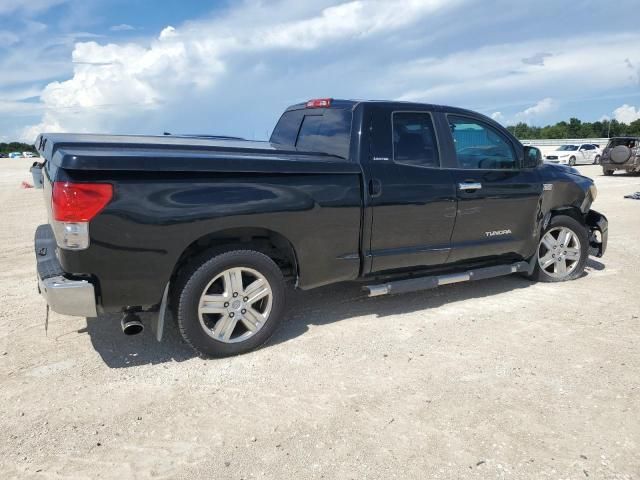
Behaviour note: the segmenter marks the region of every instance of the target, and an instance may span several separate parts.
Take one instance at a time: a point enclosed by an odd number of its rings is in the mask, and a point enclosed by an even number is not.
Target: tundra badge
[[[500,236],[505,235],[509,235],[513,233],[510,229],[506,229],[504,230],[491,231],[485,232],[486,237]]]

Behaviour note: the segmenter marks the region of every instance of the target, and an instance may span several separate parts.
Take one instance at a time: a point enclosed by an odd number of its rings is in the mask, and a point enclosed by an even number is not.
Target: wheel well
[[[191,262],[197,259],[208,250],[217,253],[237,249],[253,250],[260,252],[271,258],[281,269],[286,279],[296,281],[298,274],[298,265],[295,250],[287,238],[276,232],[267,229],[257,228],[236,228],[215,232],[204,236],[194,241],[186,248],[177,261],[172,274],[171,281],[173,282],[178,272]]]
[[[577,207],[569,206],[570,207],[565,207],[554,209],[549,212],[550,214],[545,224],[545,228],[551,218],[560,215],[564,215],[569,216],[573,218],[581,224],[585,224],[584,216]]]

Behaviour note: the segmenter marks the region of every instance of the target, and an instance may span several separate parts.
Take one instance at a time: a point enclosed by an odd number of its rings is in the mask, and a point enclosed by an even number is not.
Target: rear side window
[[[304,114],[304,110],[287,111],[281,116],[271,136],[270,141],[272,143],[277,143],[277,144],[294,146],[295,145],[301,122]]]
[[[306,109],[285,112],[276,126],[271,138],[272,143],[294,146],[300,150],[305,151],[325,153],[348,159],[351,134],[352,111],[342,109]]]
[[[607,147],[609,149],[613,148],[617,146],[622,145],[632,148],[637,147],[640,143],[634,139],[630,139],[618,138],[616,139],[611,139],[608,144]]]
[[[408,165],[437,168],[440,165],[438,148],[432,119],[430,114],[425,112],[393,112],[393,158],[394,162]]]
[[[448,118],[454,141],[459,167],[463,169],[517,169],[517,159],[511,144],[507,138],[492,127],[478,120],[450,115]]]

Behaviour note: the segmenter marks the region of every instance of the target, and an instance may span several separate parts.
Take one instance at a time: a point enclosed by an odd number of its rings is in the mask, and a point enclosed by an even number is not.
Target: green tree
[[[553,139],[574,138],[578,139],[585,138],[602,138],[627,135],[640,136],[640,118],[629,124],[625,124],[615,120],[605,120],[593,122],[582,122],[579,118],[571,117],[568,122],[564,121],[560,121],[553,125],[547,125],[542,127],[532,126],[522,122],[511,126],[507,126],[507,129],[519,139]]]

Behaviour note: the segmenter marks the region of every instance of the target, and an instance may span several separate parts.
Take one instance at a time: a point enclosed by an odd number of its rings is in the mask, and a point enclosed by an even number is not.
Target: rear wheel
[[[281,270],[268,256],[255,251],[237,250],[202,259],[181,276],[177,286],[178,290],[177,320],[182,336],[196,351],[205,356],[220,357],[245,353],[258,347],[268,340],[275,330],[283,314],[285,301],[285,283]]]
[[[597,155],[594,160],[593,164],[599,164],[600,162],[600,157],[601,159],[600,155]]]
[[[585,227],[573,218],[565,215],[559,215],[552,218],[540,239],[537,252],[537,260],[533,275],[536,280],[547,282],[558,282],[572,280],[582,275],[587,261],[589,244],[587,231]]]

